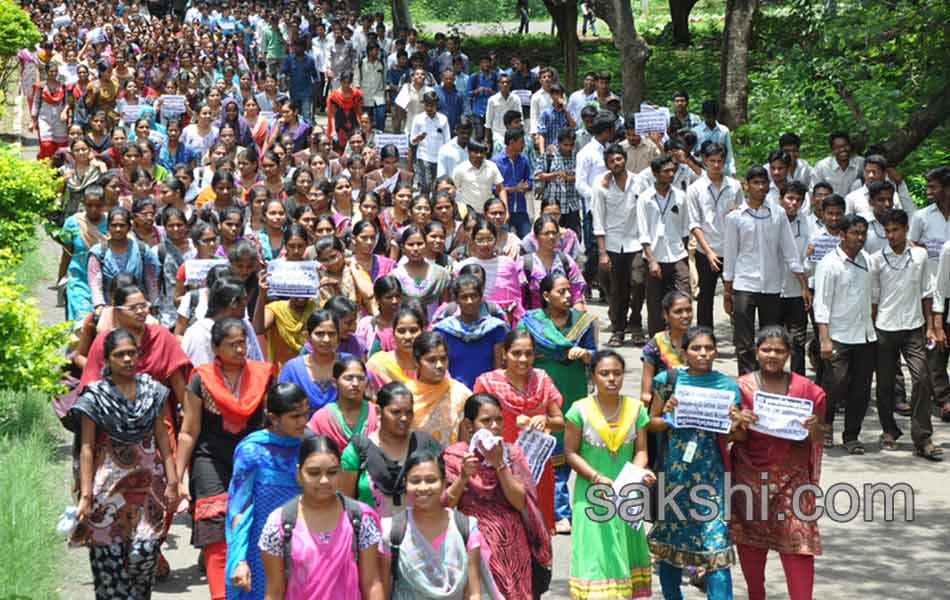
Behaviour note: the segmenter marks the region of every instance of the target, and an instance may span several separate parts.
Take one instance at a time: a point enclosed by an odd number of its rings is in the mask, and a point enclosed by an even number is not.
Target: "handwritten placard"
[[[228,265],[228,260],[224,258],[216,258],[214,259],[190,259],[185,261],[185,283],[189,286],[199,286],[204,284],[208,273],[215,265]]]
[[[665,133],[667,129],[667,120],[663,113],[656,111],[650,111],[648,112],[639,112],[634,114],[635,122],[635,130],[638,135],[645,135],[651,133]]]
[[[123,120],[127,123],[132,123],[138,119],[141,114],[142,106],[138,104],[125,104],[122,110],[123,116]]]
[[[149,141],[156,145],[163,145],[167,140],[166,134],[160,131],[156,130],[150,130],[148,137]]]
[[[411,96],[409,91],[408,84],[407,84],[402,87],[397,95],[394,100],[395,104],[401,108],[401,109],[406,110],[408,106],[411,101]]]
[[[644,485],[645,470],[636,466],[631,462],[627,462],[614,480],[612,488],[614,493],[614,502],[617,508],[619,516],[632,528],[637,530],[643,526],[643,507],[646,500],[643,496],[643,489],[631,488],[632,485]],[[629,502],[627,501],[638,497],[643,498],[643,502],[639,503]]]
[[[523,89],[521,90],[512,90],[511,94],[518,98],[523,106],[530,105],[532,94],[530,90]]]
[[[65,84],[70,85],[75,84],[78,80],[78,64],[64,64],[59,67],[59,73],[63,76]]]
[[[750,426],[752,430],[779,438],[800,441],[805,439],[810,432],[802,426],[802,422],[812,416],[814,407],[813,402],[809,400],[757,391],[753,398],[753,413],[758,417],[757,421]]]
[[[106,42],[106,35],[104,31],[100,28],[96,28],[89,30],[86,34],[86,39],[88,43],[93,44],[100,44]]]
[[[928,258],[931,259],[935,259],[939,258],[946,240],[938,239],[924,239],[924,244],[927,250]]]
[[[540,481],[545,466],[553,453],[556,444],[556,440],[553,436],[541,431],[530,429],[523,429],[516,440],[516,444],[524,453],[533,476],[536,483]]]
[[[405,134],[399,133],[376,133],[375,138],[376,147],[379,148],[392,144],[398,148],[400,156],[408,156],[408,149],[409,147],[408,138]]]
[[[168,117],[172,117],[180,115],[186,112],[186,100],[185,96],[179,95],[164,95],[159,98],[162,115]]]
[[[319,290],[319,284],[318,263],[314,261],[290,261],[277,259],[268,263],[267,269],[269,276],[269,296],[276,297],[315,298]]]
[[[808,258],[809,262],[816,263],[820,262],[822,258],[834,250],[840,244],[840,238],[826,234],[822,234],[812,240],[810,244],[813,248],[813,252]]]
[[[673,427],[678,428],[692,428],[721,433],[728,433],[731,427],[730,409],[735,402],[735,393],[731,391],[684,385],[677,385],[674,392],[677,401],[677,405],[673,412]]]
[[[67,14],[55,16],[52,23],[54,28],[58,29],[68,27],[72,22],[72,18]]]

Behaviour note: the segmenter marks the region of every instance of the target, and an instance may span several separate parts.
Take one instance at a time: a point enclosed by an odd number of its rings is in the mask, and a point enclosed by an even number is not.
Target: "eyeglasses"
[[[127,312],[136,313],[146,312],[151,308],[151,304],[145,301],[144,303],[134,304],[136,305],[126,306],[124,305],[117,307]]]
[[[217,239],[216,237],[212,238],[204,238],[197,240],[197,243],[201,244],[208,245],[215,243],[216,243]]]

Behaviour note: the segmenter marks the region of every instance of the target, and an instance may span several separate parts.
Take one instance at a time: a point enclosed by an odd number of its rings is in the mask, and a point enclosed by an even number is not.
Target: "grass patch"
[[[37,239],[29,243],[30,247],[26,250],[20,263],[14,271],[15,282],[28,290],[32,291],[40,281],[47,277],[53,276],[57,267],[56,259],[52,254],[44,252],[37,240],[45,235],[42,231],[37,229]]]

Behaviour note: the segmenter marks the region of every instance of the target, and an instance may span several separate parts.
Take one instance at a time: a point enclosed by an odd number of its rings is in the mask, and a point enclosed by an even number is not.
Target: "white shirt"
[[[570,112],[576,123],[580,124],[582,121],[580,114],[584,107],[592,103],[592,102],[596,96],[596,91],[588,94],[582,88],[573,92],[569,97],[567,104],[567,110]]]
[[[686,193],[689,186],[700,178],[700,175],[684,164],[678,163],[671,186]],[[650,166],[637,173],[640,192],[645,191],[650,187],[654,185],[656,181]]]
[[[869,198],[869,193],[867,185],[861,184],[860,180],[856,180],[852,186],[852,191],[845,196],[846,206],[846,214],[860,214],[872,211]],[[917,212],[917,208],[910,195],[905,182],[901,182],[899,186],[895,185],[896,192],[894,199],[894,208],[899,208],[907,212],[909,219]]]
[[[437,178],[446,175],[451,176],[456,166],[467,160],[468,156],[468,150],[458,145],[457,137],[454,137],[446,144],[439,149],[437,157]]]
[[[851,189],[851,185],[863,174],[864,158],[856,155],[852,155],[847,166],[843,171],[833,155],[821,160],[814,166],[815,182],[827,182],[832,186],[834,193],[841,195],[842,197],[846,196]]]
[[[936,287],[936,282],[932,280],[937,276],[940,256],[945,242],[950,241],[950,220],[944,218],[937,204],[931,204],[915,213],[911,219],[908,240],[925,246],[928,253],[928,273],[931,278],[931,285]],[[942,311],[942,302],[940,307]]]
[[[462,202],[477,209],[481,208],[486,200],[492,196],[497,186],[503,183],[504,179],[497,166],[490,160],[484,159],[480,168],[476,169],[468,159],[456,166],[451,176],[456,185],[459,198]]]
[[[796,161],[796,166],[793,173],[788,173],[787,180],[792,181],[798,181],[805,185],[808,190],[811,190],[814,183],[816,183],[814,169],[804,160],[800,158]],[[768,163],[762,165],[765,169],[768,175],[771,187],[775,185]]]
[[[659,263],[674,263],[687,257],[687,252],[682,240],[689,235],[689,219],[685,194],[681,191],[671,186],[665,198],[653,186],[640,196],[637,219],[641,245],[645,246],[650,245],[653,256]]]
[[[533,135],[538,133],[537,126],[541,115],[544,110],[553,105],[553,100],[548,92],[541,88],[534,92],[531,97],[530,104],[530,114],[529,133]]]
[[[378,106],[386,104],[385,89],[386,91],[385,72],[385,68],[380,60],[371,62],[367,57],[360,60],[354,74],[354,86],[359,87],[363,95],[363,102],[364,106]]]
[[[867,212],[860,215],[868,221],[867,238],[863,249],[867,254],[873,258],[873,254],[889,246],[884,225],[874,216],[872,212]]]
[[[489,97],[486,110],[485,125],[490,128],[497,142],[499,137],[503,140],[506,130],[503,119],[506,112],[511,111],[516,111],[522,113],[521,103],[518,97],[511,93],[506,99],[499,92]]]
[[[592,190],[591,206],[593,234],[597,236],[604,235],[607,251],[618,253],[629,253],[640,252],[642,248],[638,233],[638,200],[635,179],[632,174],[627,173],[624,189],[619,187],[615,178],[611,174],[607,187],[603,186],[603,175],[595,181]]]
[[[853,261],[839,247],[827,255],[818,264],[815,280],[815,293],[813,305],[815,322],[829,327],[829,337],[834,341],[846,344],[862,344],[876,341],[877,337],[871,317],[871,274],[868,256],[862,249]]]
[[[199,319],[187,329],[181,341],[182,348],[189,357],[193,366],[196,367],[213,362],[215,357],[212,346],[211,330],[215,322],[212,318],[205,317]],[[245,317],[242,321],[246,332],[247,342],[246,357],[251,360],[265,361],[256,334],[249,320]]]
[[[721,255],[723,250],[723,232],[725,216],[744,202],[744,195],[740,183],[734,178],[724,176],[719,189],[705,173],[687,188],[686,195],[690,231],[701,229],[708,245],[716,254]],[[697,245],[697,250],[702,252],[702,248]]]
[[[931,278],[931,284],[934,295],[932,310],[935,313],[944,313],[944,306],[947,299],[950,298],[950,240],[942,248],[940,253],[938,266],[935,277]]]
[[[592,188],[598,177],[607,171],[604,156],[605,147],[594,137],[578,152],[575,165],[575,189],[585,202],[589,203],[592,197]]]
[[[411,128],[409,139],[413,140],[419,135],[425,132],[426,136],[419,143],[416,155],[418,159],[430,163],[436,163],[440,147],[448,142],[450,133],[447,118],[441,113],[437,112],[434,117],[430,117],[427,113],[423,112],[415,116]]]
[[[800,261],[804,262],[805,258],[805,251],[811,237],[811,230],[807,217],[799,213],[789,223],[798,253],[798,257]],[[782,285],[781,298],[799,298],[804,294],[800,283],[791,270],[784,264],[784,280]]]
[[[932,289],[929,283],[930,279],[926,274],[927,254],[923,248],[913,247],[908,243],[900,256],[896,255],[889,244],[870,256],[871,272],[872,277],[871,302],[877,305],[876,328],[886,331],[902,331],[920,329],[925,323],[921,300],[932,296]]]
[[[778,294],[782,291],[786,270],[796,273],[803,273],[803,269],[791,227],[784,210],[773,204],[764,203],[757,209],[750,208],[746,201],[726,217],[724,234],[723,280],[733,283],[734,290],[756,293]]]

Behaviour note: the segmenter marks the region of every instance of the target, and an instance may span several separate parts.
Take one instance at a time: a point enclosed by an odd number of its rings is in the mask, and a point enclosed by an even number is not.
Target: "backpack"
[[[408,515],[406,510],[393,516],[390,534],[391,564],[392,580],[394,584],[398,578],[398,563],[400,546],[405,536],[408,523]],[[470,531],[469,517],[457,509],[452,511],[455,524],[461,535],[463,540],[463,544],[467,547]]]
[[[283,505],[281,509],[281,525],[283,536],[283,553],[285,576],[289,582],[292,535],[296,524],[298,513],[298,506],[301,496],[297,495]],[[353,531],[351,548],[354,556],[354,561],[358,564],[360,551],[359,544],[362,516],[362,511],[358,502],[337,492],[352,527]]]
[[[190,290],[186,294],[189,300],[187,319],[187,324],[189,327],[196,322],[196,314],[197,306],[200,300],[200,296],[201,288]]]
[[[523,308],[527,310],[540,307],[533,306],[530,287],[531,279],[531,275],[533,268],[533,259],[536,253],[529,253],[522,255],[522,268],[525,276],[526,282],[523,288]],[[560,251],[556,251],[555,258],[560,261],[565,275],[569,277],[570,271],[570,264],[565,254]]]

